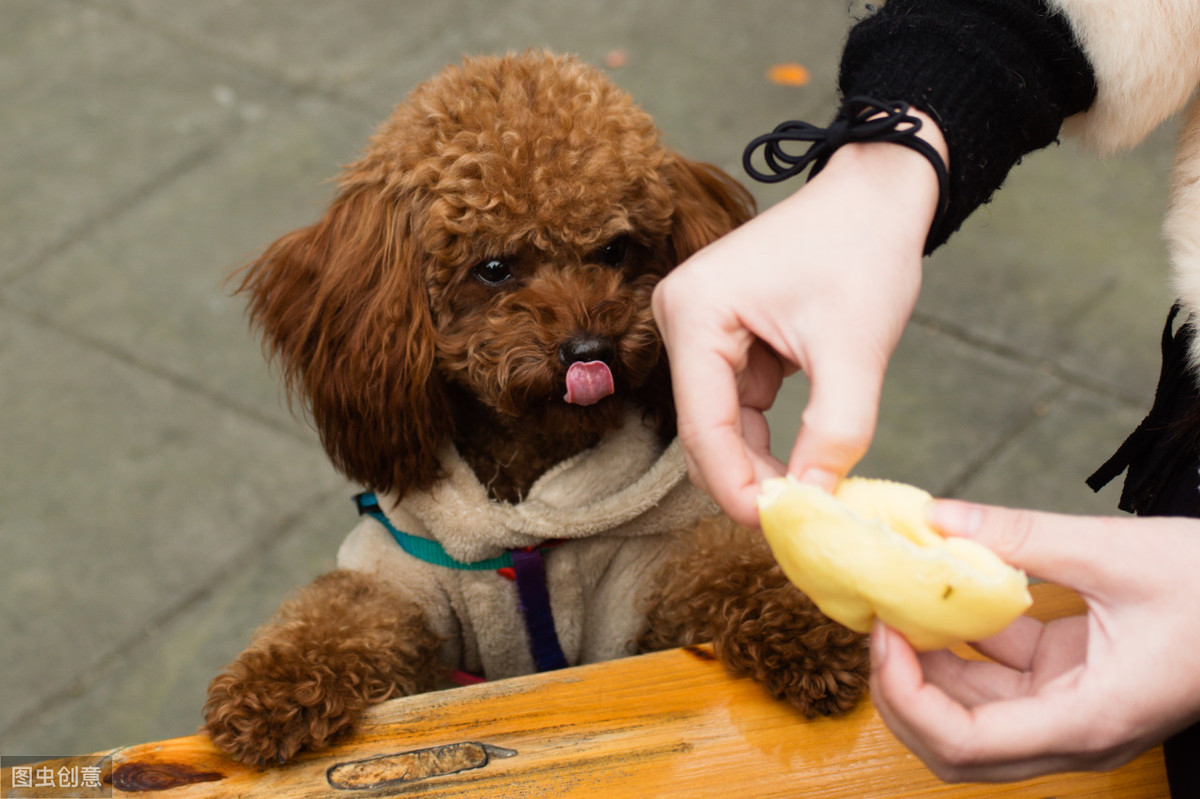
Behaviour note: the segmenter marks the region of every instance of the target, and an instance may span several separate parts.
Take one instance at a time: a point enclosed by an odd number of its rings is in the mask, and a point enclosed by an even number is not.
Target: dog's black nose
[[[559,358],[566,366],[578,362],[600,361],[610,365],[614,356],[614,346],[611,340],[605,337],[588,334],[578,334],[563,342],[559,348]]]

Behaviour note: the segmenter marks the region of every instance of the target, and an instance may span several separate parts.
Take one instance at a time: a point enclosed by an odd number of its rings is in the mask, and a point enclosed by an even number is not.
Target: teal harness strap
[[[472,562],[459,561],[448,554],[439,542],[407,533],[396,528],[383,512],[375,495],[369,491],[355,495],[354,500],[360,515],[369,515],[384,526],[404,551],[416,558],[428,563],[449,568],[469,570],[496,570],[502,568],[511,568],[513,564],[511,553],[507,551],[498,557]]]
[[[542,546],[508,551],[495,558],[467,563],[451,557],[437,541],[412,535],[396,528],[383,512],[375,495],[368,491],[353,497],[360,515],[369,515],[385,527],[404,551],[425,562],[449,568],[471,570],[496,570],[516,583],[520,607],[529,637],[530,651],[539,672],[563,668],[568,665],[557,636],[546,579],[543,555],[556,542],[549,542]]]

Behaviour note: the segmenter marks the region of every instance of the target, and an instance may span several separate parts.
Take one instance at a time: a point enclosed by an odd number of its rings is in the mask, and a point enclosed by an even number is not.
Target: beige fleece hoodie
[[[549,539],[567,539],[545,554],[546,580],[558,638],[569,665],[628,656],[645,623],[635,604],[652,576],[671,535],[717,513],[716,505],[689,482],[679,441],[663,449],[654,430],[637,415],[629,415],[623,427],[593,448],[555,466],[538,480],[521,503],[495,502],[451,445],[441,455],[448,476],[428,492],[411,493],[398,502],[391,496],[379,496],[379,503],[391,523],[401,531],[438,541],[450,556],[465,563],[493,558],[509,549],[535,545]],[[432,565],[407,554],[379,522],[365,517],[345,540],[338,554],[339,567],[375,574],[403,590],[425,610],[431,629],[447,639],[441,652],[445,666],[497,679],[536,671],[513,581],[493,571],[472,571]]]

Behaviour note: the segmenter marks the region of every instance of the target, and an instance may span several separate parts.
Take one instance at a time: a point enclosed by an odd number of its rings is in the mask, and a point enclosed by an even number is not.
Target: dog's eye
[[[626,259],[630,249],[630,240],[628,236],[620,236],[602,247],[599,252],[598,257],[601,262],[610,266],[620,266]]]
[[[500,259],[488,259],[475,266],[473,272],[478,279],[489,286],[496,286],[504,283],[512,278],[512,273],[508,265]]]

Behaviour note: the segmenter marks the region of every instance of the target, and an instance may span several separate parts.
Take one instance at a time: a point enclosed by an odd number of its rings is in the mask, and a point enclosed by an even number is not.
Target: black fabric
[[[843,97],[862,95],[905,101],[932,116],[944,133],[949,148],[950,196],[947,210],[929,236],[926,253],[943,243],[979,205],[987,202],[1022,156],[1055,141],[1064,118],[1087,109],[1097,95],[1094,73],[1066,21],[1035,0],[888,0],[881,10],[858,23],[850,32],[840,67],[839,87]]]
[[[1176,331],[1174,325],[1179,309],[1177,305],[1168,316],[1162,336],[1163,363],[1152,409],[1144,420],[1112,457],[1087,482],[1097,491],[1123,471],[1127,471],[1119,507],[1142,516],[1180,516],[1200,518],[1200,394],[1196,387],[1195,377],[1188,368],[1188,351],[1197,331],[1190,320]],[[1200,726],[1199,722],[1166,740],[1163,750],[1171,796],[1175,799],[1200,799]]]
[[[1197,799],[1200,795],[1200,724],[1195,724],[1166,740],[1163,745],[1164,757],[1170,794],[1173,799]]]
[[[1119,503],[1120,510],[1141,515],[1163,515],[1200,517],[1200,471],[1196,468],[1200,454],[1200,397],[1195,378],[1188,366],[1190,343],[1196,332],[1190,320],[1175,331],[1174,326],[1180,308],[1176,305],[1169,314],[1162,335],[1162,366],[1152,408],[1145,418],[1111,458],[1088,479],[1087,484],[1097,492],[1122,473],[1128,471]]]

